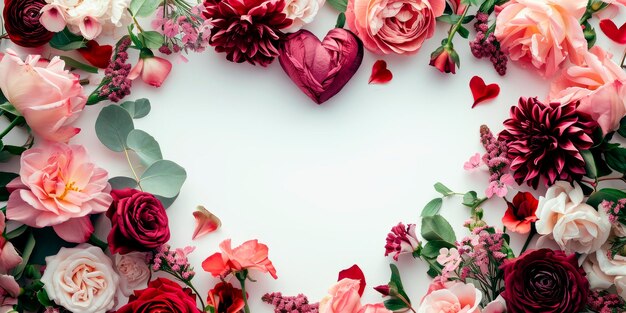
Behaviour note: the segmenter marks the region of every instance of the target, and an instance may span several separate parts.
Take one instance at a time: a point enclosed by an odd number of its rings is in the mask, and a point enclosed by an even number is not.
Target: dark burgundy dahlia
[[[279,55],[278,46],[283,34],[280,29],[290,26],[293,20],[287,18],[283,10],[285,6],[285,0],[206,0],[204,4],[207,10],[203,13],[207,19],[211,19],[213,27],[211,31],[210,43],[217,52],[225,52],[228,60],[237,63],[248,62],[255,65],[267,66]]]
[[[541,177],[545,178],[547,184],[551,185],[557,180],[571,181],[580,178],[585,172],[585,163],[580,151],[590,148],[593,144],[591,134],[598,125],[589,116],[576,110],[577,103],[562,104],[558,103],[543,104],[535,98],[521,98],[518,105],[511,108],[510,117],[504,122],[505,130],[500,133],[500,139],[505,140],[509,149],[507,154],[511,160],[510,168],[514,173],[515,180],[520,184],[526,181],[529,186],[537,188]]]

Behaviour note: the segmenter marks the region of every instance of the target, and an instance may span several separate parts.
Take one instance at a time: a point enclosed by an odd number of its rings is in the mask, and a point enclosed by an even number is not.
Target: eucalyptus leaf
[[[150,165],[142,175],[140,179],[140,185],[144,191],[167,198],[175,197],[179,192],[187,176],[186,171],[180,165],[168,160],[159,160]]]
[[[170,198],[164,197],[157,195],[154,196],[162,203],[162,204],[165,209],[169,208],[175,201],[178,197],[178,195],[175,196]]]
[[[150,49],[159,49],[162,45],[163,47],[164,39],[163,35],[158,32],[154,31],[146,31],[139,33],[138,37],[144,44],[144,46]]]
[[[112,189],[116,189],[116,190],[128,188],[136,188],[138,184],[137,183],[135,179],[128,177],[121,176],[117,176],[109,179],[109,185],[110,183]]]
[[[426,205],[423,209],[421,215],[422,217],[427,216],[432,216],[438,214],[442,206],[443,200],[442,198],[435,198],[426,204]]]
[[[128,111],[132,118],[137,119],[147,116],[151,110],[151,106],[149,100],[144,98],[133,101],[127,101],[121,104],[120,106]]]
[[[162,154],[158,142],[150,135],[144,131],[138,129],[134,129],[128,134],[127,141],[127,146],[137,154],[142,162],[144,164],[148,166],[157,161],[163,159]]]
[[[127,110],[115,105],[111,105],[103,108],[98,117],[95,124],[96,134],[99,140],[108,148],[117,152],[123,152],[127,147],[126,140],[129,134],[134,128],[133,120]]]
[[[449,223],[443,216],[439,215],[432,216],[422,217],[421,233],[422,237],[426,240],[430,241],[439,240],[447,242],[452,244],[456,241],[456,237],[454,231],[452,227]]]
[[[147,17],[152,15],[156,10],[162,1],[160,0],[132,0],[130,4],[129,8],[133,16]]]

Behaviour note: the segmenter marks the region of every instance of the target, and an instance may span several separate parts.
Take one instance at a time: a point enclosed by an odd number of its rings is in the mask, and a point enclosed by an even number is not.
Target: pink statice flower
[[[284,296],[279,292],[275,293],[267,293],[262,297],[262,301],[269,304],[274,306],[274,312],[277,313],[318,313],[319,304],[317,303],[310,304],[306,295],[300,294],[297,296]]]
[[[489,199],[495,195],[501,198],[505,197],[508,192],[508,186],[512,186],[515,182],[513,176],[507,173],[503,175],[497,180],[491,181],[485,193]]]
[[[467,161],[464,164],[463,168],[468,171],[473,170],[477,168],[481,165],[481,157],[480,153],[476,153]]]
[[[193,268],[189,262],[188,255],[194,251],[196,247],[189,246],[172,250],[169,245],[164,245],[157,249],[152,261],[152,271],[163,271],[188,281],[192,279],[195,275]]]
[[[391,232],[387,235],[385,249],[385,257],[393,253],[393,259],[397,261],[399,256],[399,255],[409,253],[413,254],[421,249],[421,244],[416,234],[416,224],[409,224],[405,226],[402,222],[391,229]]]
[[[153,29],[163,34],[165,40],[163,46],[158,50],[162,53],[167,54],[178,53],[182,51],[189,52],[201,52],[210,46],[209,41],[212,27],[211,20],[206,18],[203,13],[206,10],[203,4],[191,7],[187,7],[178,5],[174,2],[168,2],[166,6],[160,6],[157,10],[151,24]]]

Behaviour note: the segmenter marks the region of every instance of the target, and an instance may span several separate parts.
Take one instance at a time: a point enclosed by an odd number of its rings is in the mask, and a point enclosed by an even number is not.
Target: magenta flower
[[[510,117],[504,122],[505,130],[500,133],[500,139],[505,140],[508,146],[508,156],[511,160],[510,168],[514,173],[515,180],[520,184],[524,182],[537,189],[540,179],[545,179],[547,184],[551,185],[557,180],[571,181],[581,177],[585,172],[585,163],[580,151],[590,148],[593,144],[591,134],[598,124],[589,118],[589,116],[576,110],[576,103],[561,104],[557,103],[543,104],[535,98],[521,98],[518,105],[511,108]]]
[[[393,227],[388,235],[387,234],[385,249],[386,249],[385,256],[393,253],[393,259],[397,261],[399,256],[399,255],[407,253],[415,253],[421,249],[421,244],[416,235],[416,224],[409,224],[406,226],[402,223],[397,224],[399,225]]]

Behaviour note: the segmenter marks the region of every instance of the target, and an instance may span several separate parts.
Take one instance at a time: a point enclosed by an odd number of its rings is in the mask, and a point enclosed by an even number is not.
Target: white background
[[[136,128],[147,131],[159,141],[165,158],[177,162],[187,170],[188,178],[178,199],[168,211],[174,248],[192,244],[198,248],[190,257],[198,273],[195,280],[203,298],[216,280],[200,268],[202,260],[217,251],[221,240],[232,237],[234,246],[254,237],[269,246],[269,256],[278,271],[278,281],[258,272],[251,275],[259,281],[248,285],[252,312],[272,312],[272,306],[261,303],[260,298],[265,292],[280,291],[287,295],[306,294],[312,302],[317,302],[336,281],[338,271],[357,264],[364,270],[368,284],[362,303],[381,302],[380,296],[370,288],[388,282],[390,258],[384,258],[385,236],[397,222],[418,223],[422,207],[437,194],[431,186],[439,180],[459,193],[474,189],[483,195],[489,179],[485,171],[469,173],[463,170],[463,163],[476,152],[484,152],[479,141],[479,126],[486,123],[497,133],[520,96],[546,98],[550,81],[510,63],[506,77],[498,76],[488,60],[476,60],[469,51],[468,41],[457,36],[455,43],[462,61],[457,75],[444,75],[428,65],[430,53],[435,50],[447,31],[446,25],[440,25],[435,36],[415,56],[378,56],[366,51],[361,68],[341,92],[323,105],[317,106],[289,80],[277,61],[266,68],[228,62],[223,55],[210,50],[200,55],[190,55],[188,64],[173,58],[174,67],[163,88],[156,89],[136,80],[130,99],[149,97],[153,111],[146,117],[135,121]],[[72,142],[86,145],[95,163],[109,170],[111,176],[132,176],[123,154],[109,151],[99,143],[94,132],[95,118],[105,103],[86,108],[78,123],[83,130]],[[399,262],[406,289],[414,302],[419,302],[429,283],[425,264],[408,256]],[[197,205],[203,205],[222,219],[223,227],[218,231],[195,241],[191,240],[194,224],[192,213]],[[502,87],[500,96],[473,109],[469,81],[473,75],[480,75],[488,83],[496,82]],[[460,226],[469,216],[468,210],[460,205],[460,198],[444,202],[443,212],[462,238],[467,232]],[[386,59],[395,78],[387,85],[367,85],[372,66],[376,59]],[[309,29],[321,37],[335,24],[336,12],[326,5]],[[498,225],[506,207],[501,199],[485,203],[486,219]],[[621,48],[605,44],[604,34],[598,33],[599,40],[619,60]],[[514,245],[518,250],[525,238],[513,236]]]

